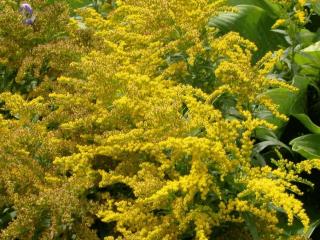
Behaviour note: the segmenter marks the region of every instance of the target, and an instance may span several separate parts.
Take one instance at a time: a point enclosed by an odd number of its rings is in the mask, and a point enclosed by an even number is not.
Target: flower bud
[[[22,3],[20,6],[19,10],[21,10],[19,11],[23,13],[22,14],[26,16],[29,15],[31,16],[33,14],[33,10],[30,4],[26,3]]]
[[[33,10],[30,4],[26,3],[22,3],[20,6],[19,10],[25,18],[22,22],[28,25],[32,25],[34,22],[36,17],[35,16],[34,14],[33,16]]]

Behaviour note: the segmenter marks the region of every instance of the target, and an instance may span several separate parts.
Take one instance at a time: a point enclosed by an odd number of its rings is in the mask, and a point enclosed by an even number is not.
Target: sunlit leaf
[[[210,20],[209,25],[219,28],[222,33],[226,33],[232,31],[239,32],[241,36],[245,38],[250,40],[256,44],[259,49],[255,56],[256,60],[260,58],[267,52],[271,50],[275,50],[279,48],[279,45],[286,45],[286,44],[282,35],[278,33],[270,31],[272,26],[277,19],[273,17],[275,14],[271,7],[267,8],[268,4],[264,1],[253,1],[230,1],[237,7],[239,11],[235,13],[224,13]]]

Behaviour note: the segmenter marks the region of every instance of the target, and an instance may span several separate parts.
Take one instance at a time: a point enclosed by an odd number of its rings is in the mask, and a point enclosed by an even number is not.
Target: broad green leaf
[[[305,109],[307,108],[307,102],[308,102],[307,98],[308,98],[307,94],[308,86],[314,84],[316,80],[316,78],[311,76],[312,77],[300,75],[295,75],[293,79],[293,83],[292,83],[297,89],[298,87],[298,92],[295,92],[296,96],[293,100],[291,108],[290,115],[296,114],[300,114],[305,113]]]
[[[300,74],[318,76],[318,75],[320,71],[319,63],[320,59],[320,41],[319,41],[299,51],[295,54],[294,61],[298,64],[300,65],[301,69]]]
[[[264,150],[266,148],[272,146],[278,146],[284,148],[290,152],[291,152],[291,150],[287,145],[275,138],[272,138],[272,139],[265,141],[260,142],[256,144],[255,143],[254,149],[255,151],[260,152]]]
[[[266,13],[272,17],[277,18],[279,18],[281,13],[279,8],[277,4],[274,4],[267,0],[228,0],[228,3],[233,6],[242,5],[251,5],[259,7],[266,11]]]
[[[213,18],[209,21],[209,25],[220,29],[221,33],[224,34],[231,31],[239,32],[244,38],[248,39],[256,44],[259,50],[254,56],[256,60],[262,57],[266,52],[278,49],[280,45],[286,45],[286,44],[282,35],[278,33],[271,31],[271,28],[274,23],[276,18],[271,17],[272,12],[268,12],[264,9],[258,6],[254,5],[248,5],[251,3],[244,5],[239,5],[235,6],[240,10],[235,13],[224,13],[218,16]],[[250,1],[250,3],[258,1]]]
[[[294,139],[288,144],[292,145],[292,150],[299,153],[300,154],[304,157],[308,159],[320,158],[320,134],[309,134]]]
[[[272,100],[275,104],[279,106],[278,111],[289,116],[292,111],[292,109],[297,99],[297,93],[296,93],[284,88],[276,88],[278,89],[274,89],[270,90],[262,95],[267,96],[272,99]],[[281,135],[281,128],[285,126],[286,122],[277,118],[269,111],[261,111],[257,113],[257,117],[264,119],[273,124],[277,126],[278,126],[277,133],[277,135]]]
[[[306,29],[301,29],[297,36],[298,38],[299,43],[303,45],[304,46],[308,46],[312,44],[315,40],[317,36],[318,35]]]
[[[315,78],[306,76],[296,75],[293,79],[293,85],[299,90],[296,92],[283,88],[274,89],[267,91],[264,95],[269,97],[275,104],[279,106],[278,111],[288,116],[298,114],[303,114],[306,108],[307,102],[307,90],[308,86],[314,82]],[[285,126],[287,123],[274,117],[271,112],[264,110],[266,111],[261,111],[257,113],[257,117],[264,119],[277,126],[278,126],[278,130],[276,132],[278,136],[281,135],[281,128]],[[266,138],[262,140],[267,140]]]
[[[300,53],[303,53],[311,55],[317,58],[320,58],[320,41],[317,42],[309,46],[308,47],[301,50]],[[303,64],[306,59],[303,59],[298,53],[295,57],[296,62],[300,64]]]
[[[280,129],[286,125],[286,122],[282,120],[275,117],[271,112],[267,110],[262,110],[264,111],[260,111],[255,114],[255,117],[266,120],[270,123],[278,127],[277,128],[275,131],[277,136],[279,137],[279,135],[282,129]],[[260,136],[264,133],[262,133],[258,135]]]
[[[313,123],[311,119],[310,119],[308,115],[304,114],[293,114],[293,116],[299,120],[308,130],[313,133],[320,134],[320,127]]]
[[[292,107],[295,101],[297,94],[294,92],[285,88],[276,88],[278,89],[273,89],[266,92],[265,95],[266,95],[271,98],[273,102],[279,106],[278,110],[282,113],[285,114],[290,114],[292,109]]]
[[[316,78],[312,76],[296,75],[295,75],[293,79],[293,86],[297,87],[299,89],[299,93],[304,94],[306,93],[303,91],[306,91],[308,86],[311,84],[315,84],[313,83],[317,80]]]

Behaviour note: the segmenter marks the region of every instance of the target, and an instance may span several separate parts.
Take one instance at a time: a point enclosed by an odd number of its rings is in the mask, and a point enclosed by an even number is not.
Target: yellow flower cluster
[[[79,60],[80,56],[87,48],[84,43],[88,41],[86,31],[77,29],[69,23],[69,10],[67,4],[59,1],[49,5],[46,1],[38,0],[29,1],[36,18],[33,24],[24,24],[22,14],[19,10],[19,1],[0,1],[0,7],[1,11],[0,18],[0,64],[1,72],[6,78],[1,87],[1,91],[5,90],[10,90],[19,91],[25,93],[33,89],[41,82],[45,81],[49,82],[56,79],[62,73],[66,74],[70,70],[69,66],[71,62]]]
[[[41,101],[36,100],[32,101],[26,101],[17,95],[11,95],[7,93],[3,93],[0,98],[6,101],[5,107],[0,110],[10,109],[14,118],[10,115],[0,117],[0,168],[4,170],[0,173],[0,209],[7,209],[16,215],[12,222],[5,228],[1,230],[0,239],[8,240],[16,238],[25,239],[31,239],[35,236],[41,236],[41,239],[51,239],[55,236],[59,236],[61,232],[61,225],[63,224],[76,231],[80,239],[97,239],[94,233],[88,228],[92,223],[92,219],[87,215],[91,207],[89,203],[83,201],[77,197],[79,192],[84,187],[82,183],[69,182],[59,176],[57,181],[57,175],[50,166],[54,158],[75,151],[75,146],[69,141],[62,139],[56,139],[54,133],[46,130],[46,126],[39,123],[35,115],[46,113],[41,106]],[[46,221],[47,225],[42,225]],[[39,228],[40,224],[44,228]]]
[[[254,117],[252,107],[258,104],[263,105],[279,117],[284,118],[270,100],[261,96],[266,89],[279,86],[295,90],[288,85],[266,77],[282,53],[268,54],[256,64],[252,64],[252,54],[257,47],[234,32],[218,38],[205,27],[210,17],[229,9],[222,0],[124,0],[116,2],[118,7],[105,18],[91,9],[80,10],[87,33],[90,32],[90,52],[83,55],[80,61],[72,63],[67,74],[53,83],[47,80],[26,99],[16,94],[4,93],[0,95],[1,111],[5,113],[0,122],[0,168],[11,170],[0,176],[5,200],[18,211],[19,217],[10,224],[9,228],[0,233],[0,238],[9,239],[16,237],[30,239],[36,234],[35,227],[39,216],[52,215],[48,228],[41,233],[42,239],[60,238],[59,224],[76,232],[80,239],[97,239],[90,227],[93,220],[89,217],[92,213],[112,228],[105,239],[119,239],[141,240],[194,238],[199,240],[226,239],[225,232],[232,232],[233,227],[247,237],[250,233],[247,227],[249,221],[256,223],[256,227],[262,237],[273,239],[280,238],[282,233],[278,226],[277,209],[281,208],[287,215],[289,225],[297,216],[306,228],[309,222],[302,205],[288,190],[301,194],[293,182],[299,178],[298,173],[320,167],[316,160],[294,165],[281,158],[276,169],[254,167],[251,160],[253,146],[252,133],[258,127],[274,128],[268,122]],[[217,87],[210,93],[179,82],[180,74],[188,71],[199,54],[218,64],[211,69],[217,79]],[[235,100],[239,118],[226,118],[221,110],[214,106],[213,101],[224,93],[231,94]],[[187,59],[172,63],[166,61],[167,57],[181,54]],[[19,226],[27,228],[27,235],[17,231]],[[53,162],[56,166],[51,168],[45,165]],[[24,223],[23,218],[32,220]]]
[[[277,20],[273,26],[271,28],[275,29],[279,27],[283,27],[289,24],[290,19],[291,19],[300,25],[303,25],[307,23],[307,12],[304,8],[307,3],[307,0],[298,0],[294,1],[288,0],[272,0],[272,2],[279,4],[283,7],[282,12],[282,18]],[[295,14],[288,14],[288,12],[292,12]],[[292,15],[293,17],[290,16]]]
[[[257,47],[234,32],[221,37],[201,35],[209,16],[220,10],[221,1],[143,1],[129,1],[120,2],[118,8],[105,19],[91,10],[80,11],[87,27],[95,31],[95,50],[73,66],[87,78],[60,78],[62,93],[51,94],[52,101],[61,108],[56,111],[67,111],[71,117],[61,123],[61,133],[80,142],[79,152],[70,156],[56,158],[54,162],[66,171],[72,171],[72,179],[87,179],[102,189],[118,188],[118,193],[108,190],[101,195],[103,201],[97,215],[106,223],[116,222],[114,231],[119,233],[118,237],[111,234],[105,239],[180,239],[194,224],[194,238],[206,240],[211,236],[221,237],[220,229],[223,224],[239,224],[245,227],[247,213],[260,224],[256,227],[266,236],[280,237],[281,232],[277,227],[278,221],[276,207],[285,209],[291,224],[293,216],[298,216],[306,227],[309,221],[302,207],[302,203],[287,192],[287,187],[294,188],[283,169],[284,176],[279,180],[274,179],[278,172],[271,170],[262,177],[250,162],[253,145],[251,134],[258,126],[274,127],[266,122],[253,117],[249,106],[255,104],[264,105],[276,115],[283,118],[271,101],[260,96],[267,88],[280,86],[295,90],[287,85],[265,77],[282,53],[268,54],[256,64],[252,66],[252,53]],[[219,61],[218,67],[214,71],[219,85],[210,95],[189,86],[175,83],[181,71],[186,71],[198,54],[207,54],[212,61]],[[212,105],[214,99],[224,93],[231,93],[237,100],[237,108],[244,119],[225,119],[222,113]],[[180,52],[184,53],[188,60],[166,65],[165,56]],[[205,50],[205,40],[209,42],[210,50]],[[263,180],[267,185],[256,184]],[[71,90],[65,92],[66,87]]]

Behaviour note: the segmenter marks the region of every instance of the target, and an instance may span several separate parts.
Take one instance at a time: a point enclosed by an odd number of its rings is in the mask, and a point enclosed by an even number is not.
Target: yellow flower
[[[276,29],[277,28],[285,25],[286,21],[285,19],[278,19],[274,24],[272,27],[272,29]]]
[[[299,23],[304,24],[306,20],[306,15],[304,11],[302,10],[298,10],[297,12],[296,10],[295,16],[299,22]]]

